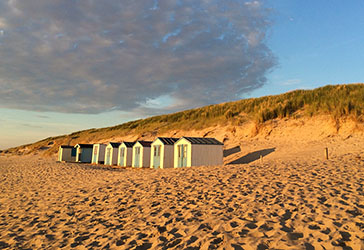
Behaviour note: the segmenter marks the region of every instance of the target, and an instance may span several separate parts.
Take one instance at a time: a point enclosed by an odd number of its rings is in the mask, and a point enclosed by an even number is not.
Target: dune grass
[[[171,129],[201,129],[205,127],[230,123],[240,124],[248,120],[254,120],[260,124],[273,119],[280,118],[292,117],[299,111],[303,111],[303,115],[312,116],[322,114],[330,114],[334,119],[344,116],[349,116],[363,122],[364,108],[364,84],[351,84],[349,85],[330,85],[312,90],[298,90],[279,95],[256,98],[245,99],[239,101],[207,106],[200,108],[188,110],[167,115],[156,116],[146,119],[128,122],[114,127],[106,128],[109,130],[134,130],[137,132],[154,131],[153,130],[163,131]]]
[[[33,148],[52,146],[56,146],[76,141],[80,142],[95,141],[111,138],[115,136],[121,136],[133,134],[140,135],[147,133],[157,134],[170,131],[181,130],[198,130],[218,125],[225,126],[228,124],[236,125],[240,125],[247,121],[255,121],[258,125],[277,118],[293,118],[300,116],[331,115],[333,119],[338,119],[342,117],[349,117],[359,122],[364,122],[364,84],[349,84],[347,85],[330,85],[312,90],[298,90],[278,95],[247,99],[231,102],[207,106],[166,115],[161,115],[129,122],[116,126],[98,129],[91,129],[77,132],[67,135],[47,138],[32,145]],[[23,148],[30,145],[25,145],[16,149]]]

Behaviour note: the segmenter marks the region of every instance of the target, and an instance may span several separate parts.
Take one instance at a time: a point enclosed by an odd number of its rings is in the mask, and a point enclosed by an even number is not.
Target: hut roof
[[[163,144],[168,145],[173,145],[177,140],[178,142],[179,138],[165,137],[159,137],[156,139],[159,139]]]
[[[64,148],[74,148],[74,146],[66,145],[62,145],[59,147]]]
[[[196,137],[182,137],[184,138],[190,142],[192,144],[209,145],[224,145],[224,144],[214,138],[210,138]]]
[[[121,143],[111,142],[108,144],[110,145],[114,148],[118,148],[119,147]]]
[[[137,141],[144,147],[151,147],[152,141]]]
[[[93,144],[78,144],[74,147],[80,146],[78,147],[85,148],[93,148]]]
[[[133,147],[135,143],[136,142],[125,142],[125,141],[121,144],[123,144],[127,147]]]

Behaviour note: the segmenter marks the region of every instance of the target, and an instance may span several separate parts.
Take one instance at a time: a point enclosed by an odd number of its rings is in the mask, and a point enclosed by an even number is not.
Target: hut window
[[[76,150],[77,152],[76,148],[72,148],[71,152],[71,156],[74,157],[76,156]]]
[[[187,145],[178,145],[178,156],[179,158],[183,157],[181,158],[186,158],[187,156]]]
[[[160,150],[161,146],[154,146],[154,156],[160,156]]]

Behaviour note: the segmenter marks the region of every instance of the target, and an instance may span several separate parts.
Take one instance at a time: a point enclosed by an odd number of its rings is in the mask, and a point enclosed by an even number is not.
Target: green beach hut
[[[150,141],[138,141],[134,144],[133,149],[133,154],[132,163],[132,167],[149,168],[150,166],[150,158],[151,146],[152,142]]]
[[[106,144],[93,144],[93,148],[92,163],[95,164],[104,164],[105,154]]]
[[[121,166],[125,167],[128,166],[132,166],[132,157],[133,147],[135,143],[136,142],[125,142],[125,141],[120,144],[118,152],[118,165]]]
[[[76,150],[76,162],[89,163],[91,163],[92,160],[93,144],[78,144],[75,146]]]
[[[162,137],[158,137],[151,145],[151,156],[150,167],[155,169],[160,168],[162,169],[167,168],[173,168],[174,164],[174,144],[179,138]]]
[[[118,150],[121,143],[113,142],[111,142],[106,146],[105,151],[105,157],[104,164],[107,165],[117,165],[118,161]]]
[[[181,137],[174,145],[174,168],[183,167],[200,166],[219,165],[223,165],[223,146],[224,144],[214,138],[192,137]]]
[[[76,149],[73,147],[75,146],[61,145],[59,148],[58,156],[58,160],[61,162],[75,162],[76,160]]]

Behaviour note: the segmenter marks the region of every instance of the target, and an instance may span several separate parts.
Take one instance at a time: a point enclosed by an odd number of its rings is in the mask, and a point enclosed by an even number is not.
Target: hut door
[[[111,160],[110,162],[111,156],[111,148],[107,148],[106,156],[105,163],[107,165],[111,165]]]
[[[140,167],[140,147],[136,147],[135,150],[135,155],[134,160],[135,158],[135,162],[134,166],[136,167]]]
[[[80,147],[78,150],[78,161],[82,162],[82,150]]]
[[[185,145],[183,144],[178,146],[178,167],[186,167],[187,165],[187,146],[189,145]]]
[[[63,148],[62,150],[62,147],[59,151],[59,161],[62,161]]]
[[[77,149],[76,148],[72,148],[71,153],[71,159],[72,161],[72,157],[76,157],[77,153]],[[75,160],[75,159],[74,158],[74,160]]]
[[[160,153],[161,147],[160,145],[156,145],[155,147],[154,145],[154,160],[153,164],[154,168],[159,168],[160,166]]]
[[[98,150],[98,146],[96,146],[94,147],[93,158],[93,163],[97,163],[97,156]]]
[[[121,148],[120,151],[120,166],[126,166],[124,164],[124,160],[125,148]]]

